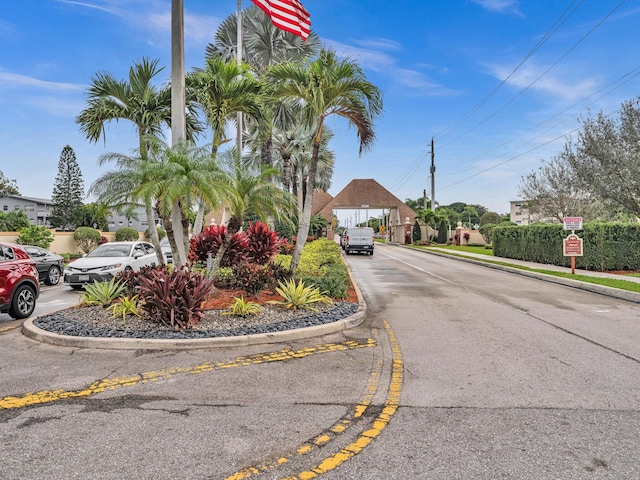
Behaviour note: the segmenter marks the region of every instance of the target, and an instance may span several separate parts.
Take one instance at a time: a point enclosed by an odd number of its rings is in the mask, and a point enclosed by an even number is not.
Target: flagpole
[[[236,60],[239,67],[242,62],[243,41],[242,28],[242,0],[237,0],[237,39]],[[236,142],[239,156],[242,156],[243,141],[242,143],[243,117],[241,112],[237,112],[237,133]]]
[[[184,55],[184,21],[183,0],[172,0],[171,31],[172,42],[171,53],[171,124],[172,146],[174,146],[182,140],[186,139],[186,123],[185,78]]]

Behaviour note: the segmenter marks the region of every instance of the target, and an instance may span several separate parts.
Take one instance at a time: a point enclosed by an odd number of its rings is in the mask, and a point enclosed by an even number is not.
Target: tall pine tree
[[[82,223],[83,207],[84,187],[81,170],[77,162],[75,154],[72,148],[68,145],[63,148],[58,165],[58,172],[55,180],[52,197],[52,214],[50,220],[52,227],[65,231],[73,231]]]

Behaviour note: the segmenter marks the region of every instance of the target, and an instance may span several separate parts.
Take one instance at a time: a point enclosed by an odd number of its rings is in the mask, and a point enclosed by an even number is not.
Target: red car
[[[0,242],[0,312],[8,314],[15,319],[20,319],[28,317],[33,313],[39,293],[39,276],[35,263],[21,246],[9,243]]]

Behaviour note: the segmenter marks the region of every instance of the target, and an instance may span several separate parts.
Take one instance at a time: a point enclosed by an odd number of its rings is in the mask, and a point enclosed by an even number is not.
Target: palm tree
[[[88,106],[77,116],[76,121],[80,126],[80,130],[90,142],[97,142],[101,137],[105,138],[105,125],[114,120],[126,119],[134,123],[137,129],[139,143],[138,148],[141,159],[146,159],[147,153],[144,138],[148,135],[161,136],[163,126],[170,126],[171,118],[171,92],[168,86],[157,88],[151,83],[163,69],[158,67],[158,60],[143,58],[141,62],[137,62],[130,68],[128,81],[115,79],[109,72],[99,72],[93,78],[86,94]],[[160,253],[159,240],[154,220],[155,217],[151,197],[144,200],[152,243]],[[187,124],[187,137],[191,138],[201,130],[195,118],[192,106],[188,103]],[[160,262],[161,252],[158,257]]]
[[[242,12],[243,44],[243,60],[247,62],[258,76],[262,76],[266,71],[268,67],[285,61],[300,62],[315,55],[320,49],[321,41],[317,34],[311,32],[305,42],[299,37],[274,26],[269,17],[265,15],[257,6],[252,5]],[[206,46],[206,58],[219,57],[227,61],[236,60],[237,40],[237,16],[233,14],[226,18],[215,33],[215,42]]]
[[[135,192],[143,197],[152,196],[158,199],[158,210],[165,224],[175,263],[181,265],[186,264],[189,247],[189,214],[197,202],[203,201],[215,206],[223,199],[229,198],[230,189],[226,174],[220,170],[215,162],[211,161],[209,146],[197,147],[193,142],[183,141],[173,146],[169,146],[165,143],[156,139],[150,141],[149,156],[155,160],[146,163],[145,175],[148,181]],[[175,230],[170,218],[182,218],[182,230]]]
[[[116,169],[107,171],[94,181],[88,191],[88,195],[96,195],[99,201],[115,208],[120,208],[141,202],[145,205],[150,232],[153,241],[153,231],[158,237],[155,219],[154,196],[146,192],[140,192],[141,187],[151,180],[147,172],[147,165],[150,161],[146,155],[143,159],[138,150],[134,150],[133,155],[129,156],[117,153],[110,153],[99,156],[98,167],[114,161]],[[156,249],[157,260],[160,265],[165,264],[158,238],[158,245]]]
[[[361,68],[354,62],[348,59],[339,60],[334,52],[322,49],[318,58],[303,65],[288,62],[272,66],[267,75],[272,80],[274,98],[299,103],[304,123],[313,128],[312,153],[307,179],[303,214],[300,220],[296,244],[291,265],[292,269],[296,269],[309,231],[312,203],[320,149],[323,136],[325,118],[334,114],[345,118],[357,131],[360,143],[360,154],[372,146],[375,136],[372,121],[382,112],[382,98],[380,90],[367,80]]]
[[[239,64],[234,61],[225,62],[222,58],[212,58],[206,60],[206,65],[204,69],[196,69],[187,79],[189,95],[200,107],[213,134],[211,155],[214,159],[220,146],[227,141],[226,134],[226,127],[229,122],[235,120],[235,114],[241,112],[255,119],[260,117],[260,102],[258,96],[260,92],[260,83],[251,75],[247,64]],[[206,205],[200,201],[194,232],[199,234]]]
[[[242,162],[238,151],[235,147],[226,151],[221,155],[220,162],[221,167],[226,173],[227,188],[224,203],[230,211],[230,216],[227,227],[227,232],[214,260],[214,270],[222,259],[231,241],[233,234],[238,232],[241,228],[246,216],[249,212],[264,221],[271,216],[279,219],[291,213],[295,207],[295,198],[288,193],[284,191],[269,180],[278,172],[273,167],[262,167],[258,170],[250,168],[247,164]]]
[[[299,37],[274,26],[270,19],[256,6],[252,5],[242,12],[243,46],[242,57],[257,77],[263,78],[268,67],[284,61],[301,62],[317,54],[321,44],[320,38],[312,31],[305,42]],[[260,152],[262,165],[271,165],[271,131],[274,125],[284,129],[291,124],[292,116],[285,105],[265,102],[262,107],[264,114],[260,119],[260,123],[254,130],[253,149]],[[214,43],[208,45],[206,49],[206,58],[221,58],[228,62],[236,60],[237,42],[237,15],[230,15],[216,31]],[[245,125],[253,123],[251,118]]]

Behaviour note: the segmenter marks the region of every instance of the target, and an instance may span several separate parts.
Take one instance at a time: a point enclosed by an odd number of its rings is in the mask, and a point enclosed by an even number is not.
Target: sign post
[[[583,240],[575,234],[575,230],[582,230],[583,226],[583,221],[582,217],[565,217],[563,220],[563,230],[571,230],[571,233],[563,241],[563,256],[571,256],[571,273],[575,275],[575,256],[583,256]]]

